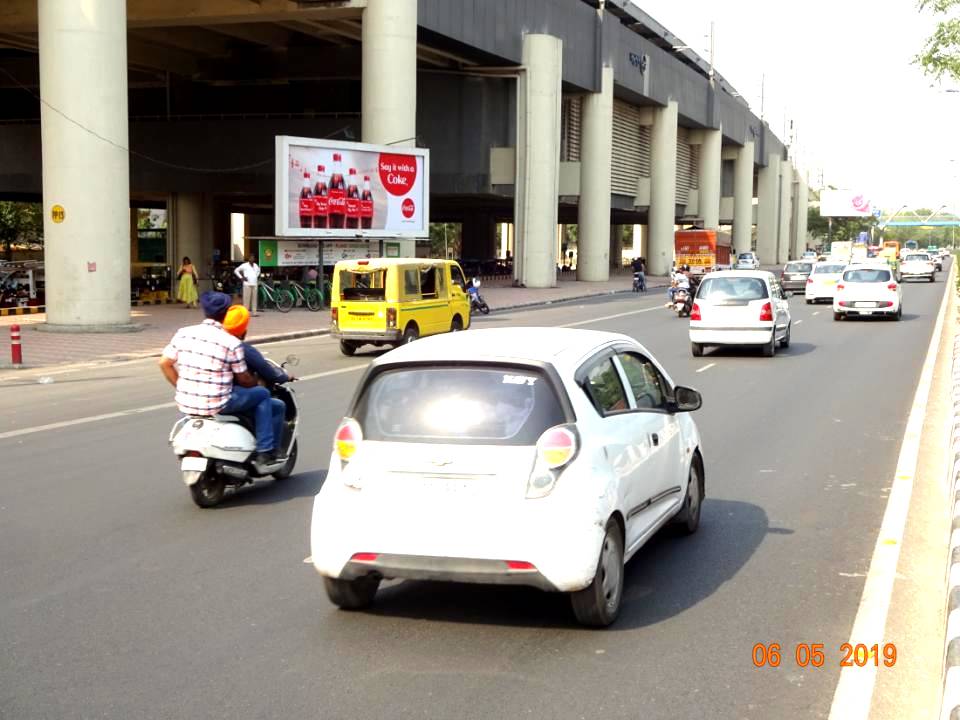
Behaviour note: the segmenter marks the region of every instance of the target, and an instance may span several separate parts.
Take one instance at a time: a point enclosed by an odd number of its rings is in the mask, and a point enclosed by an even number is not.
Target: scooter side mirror
[[[296,367],[300,364],[300,360],[298,356],[293,354],[289,354],[291,355],[286,356],[284,363],[285,367],[287,365],[291,366]]]

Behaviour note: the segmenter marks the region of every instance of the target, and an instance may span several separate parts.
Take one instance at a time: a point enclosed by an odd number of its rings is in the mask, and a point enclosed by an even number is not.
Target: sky
[[[920,14],[915,0],[644,0],[634,2],[703,57],[708,59],[710,23],[714,22],[715,67],[760,116],[762,86],[764,115],[772,130],[787,143],[791,137],[787,123],[792,120],[795,140],[791,150],[801,171],[808,173],[811,188],[829,185],[863,192],[878,207],[891,212],[903,206],[960,209],[960,93],[946,93],[945,89],[960,89],[960,85],[945,81],[940,85],[911,63],[937,22],[928,12]]]

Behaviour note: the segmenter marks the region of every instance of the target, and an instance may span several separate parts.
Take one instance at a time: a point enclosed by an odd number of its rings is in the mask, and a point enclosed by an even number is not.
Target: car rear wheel
[[[681,510],[677,515],[675,520],[685,534],[692,534],[696,532],[699,526],[701,514],[702,502],[705,494],[704,487],[703,474],[699,456],[695,456],[690,469],[686,496]]]
[[[833,313],[833,317],[834,321],[838,321],[842,320],[843,316],[840,312],[834,311]]]
[[[402,342],[405,344],[411,343],[419,338],[419,329],[415,324],[411,323],[405,330],[403,335]]]
[[[457,315],[452,320],[450,332],[458,332],[463,330],[463,322],[459,315]]]
[[[777,343],[775,330],[771,333],[771,337],[770,342],[763,346],[763,355],[766,357],[774,357],[776,353]]]
[[[810,305],[814,304],[814,301],[815,300],[807,298],[809,299],[806,299],[806,304]]]
[[[700,357],[703,355],[704,349],[702,344],[694,342],[691,342],[691,352],[694,357]]]
[[[339,608],[349,610],[362,609],[370,606],[374,599],[380,583],[380,578],[371,575],[350,580],[324,577],[324,584],[329,600]]]
[[[624,575],[623,540],[619,527],[613,519],[607,524],[594,579],[588,587],[571,595],[571,602],[574,613],[579,623],[589,626],[598,627],[608,626],[616,620],[621,605]]]
[[[894,316],[894,320],[899,322],[902,318],[902,306],[900,306]]]
[[[787,330],[784,337],[780,342],[780,347],[784,349],[788,348],[790,344],[792,323],[788,325]]]
[[[351,341],[341,340],[339,344],[341,353],[347,356],[353,356],[358,348],[357,344]]]
[[[932,283],[935,282],[935,275],[933,274],[931,274],[928,281]]]

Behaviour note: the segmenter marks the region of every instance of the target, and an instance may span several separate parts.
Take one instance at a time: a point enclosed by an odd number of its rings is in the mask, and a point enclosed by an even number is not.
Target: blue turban
[[[215,291],[205,291],[200,297],[200,304],[206,317],[215,319],[223,316],[230,305],[232,301],[230,296],[224,293]]]

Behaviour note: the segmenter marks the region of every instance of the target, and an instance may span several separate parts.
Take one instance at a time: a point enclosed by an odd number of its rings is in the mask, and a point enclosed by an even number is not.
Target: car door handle
[[[651,436],[652,445],[656,447],[657,446],[659,445],[659,435],[656,433],[652,433]]]

